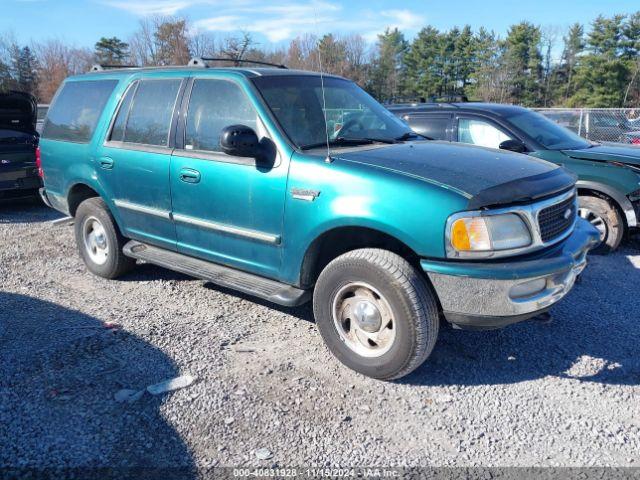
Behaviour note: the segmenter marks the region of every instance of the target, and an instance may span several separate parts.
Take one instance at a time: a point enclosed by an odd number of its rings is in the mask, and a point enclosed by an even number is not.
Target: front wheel
[[[608,201],[602,198],[591,196],[579,196],[579,202],[578,215],[582,218],[590,222],[600,233],[600,243],[591,251],[596,254],[606,254],[613,251],[618,248],[624,236],[625,231],[624,222],[620,213],[616,207]]]
[[[377,249],[362,249],[349,252],[334,259],[321,273],[316,284],[313,301],[314,316],[321,334],[330,351],[346,366],[367,376],[385,380],[393,380],[406,375],[422,364],[432,351],[438,335],[439,317],[436,299],[422,274],[403,258],[389,251]]]

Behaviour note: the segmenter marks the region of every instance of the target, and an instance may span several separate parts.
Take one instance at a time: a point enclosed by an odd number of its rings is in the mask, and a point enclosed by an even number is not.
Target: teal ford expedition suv
[[[425,141],[351,81],[333,76],[274,68],[208,68],[200,58],[188,67],[99,71],[66,79],[56,95],[45,122],[41,144],[45,202],[73,218],[79,252],[90,271],[105,278],[119,277],[140,259],[289,307],[313,300],[313,310],[322,338],[340,361],[363,374],[382,379],[397,379],[418,367],[430,354],[437,339],[440,317],[461,328],[495,328],[537,316],[567,294],[586,263],[587,252],[598,240],[598,231],[577,216],[575,178],[558,166],[511,152]],[[328,129],[328,111],[334,120]]]

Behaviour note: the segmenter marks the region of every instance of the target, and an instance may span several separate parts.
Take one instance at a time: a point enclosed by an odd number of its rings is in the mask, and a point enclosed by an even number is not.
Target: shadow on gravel
[[[168,281],[172,280],[177,281],[193,281],[195,278],[168,269],[151,264],[136,264],[136,268],[122,277],[118,278],[117,281],[122,282],[154,281],[159,280]]]
[[[61,213],[44,205],[42,201],[36,197],[28,197],[28,198],[0,200],[0,224],[35,223],[50,221],[64,217]]]
[[[567,297],[551,309],[554,320],[549,324],[526,322],[495,331],[481,332],[459,331],[444,325],[433,353],[423,366],[400,382],[421,385],[486,385],[515,383],[551,376],[605,384],[640,385],[640,357],[638,353],[640,297],[638,289],[640,282],[640,252],[627,246],[617,253],[607,256],[591,256],[582,280]]]
[[[159,409],[164,399],[146,393],[134,403],[117,403],[113,394],[123,388],[142,389],[151,384],[180,375],[176,366],[163,352],[133,335],[114,329],[106,328],[103,322],[110,319],[99,319],[29,296],[0,292],[0,470],[27,475],[30,468],[45,474],[55,468],[79,478],[195,478],[193,459],[189,450],[176,431],[164,419]]]
[[[214,290],[223,294],[232,296],[267,308],[293,316],[301,320],[307,321],[311,323],[315,323],[312,306],[311,302],[295,307],[288,307],[275,304],[266,300],[218,285],[211,282],[205,282],[203,286],[210,290]]]

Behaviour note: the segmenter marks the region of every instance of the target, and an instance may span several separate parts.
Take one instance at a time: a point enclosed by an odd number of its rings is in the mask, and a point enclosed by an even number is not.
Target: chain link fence
[[[640,145],[640,108],[617,109],[605,108],[538,108],[534,109],[548,118],[589,140],[597,142],[611,142]]]

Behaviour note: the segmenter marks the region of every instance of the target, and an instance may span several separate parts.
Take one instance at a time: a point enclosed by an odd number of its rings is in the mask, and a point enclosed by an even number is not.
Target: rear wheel
[[[104,278],[113,279],[118,277],[132,269],[135,264],[135,260],[125,256],[121,250],[127,240],[121,235],[115,222],[104,201],[98,197],[93,197],[82,202],[77,209],[74,222],[76,241],[81,257],[89,270],[93,273]]]
[[[620,213],[615,205],[605,199],[593,196],[579,196],[579,202],[578,215],[582,218],[590,222],[600,233],[600,243],[592,252],[598,254],[606,254],[618,248],[624,236],[624,222]]]
[[[342,255],[331,262],[321,273],[316,284],[313,301],[314,313],[320,332],[329,349],[343,364],[367,376],[387,380],[396,379],[408,374],[422,364],[432,351],[438,335],[439,319],[437,303],[435,297],[421,273],[400,256],[388,251],[376,249],[360,249]]]

